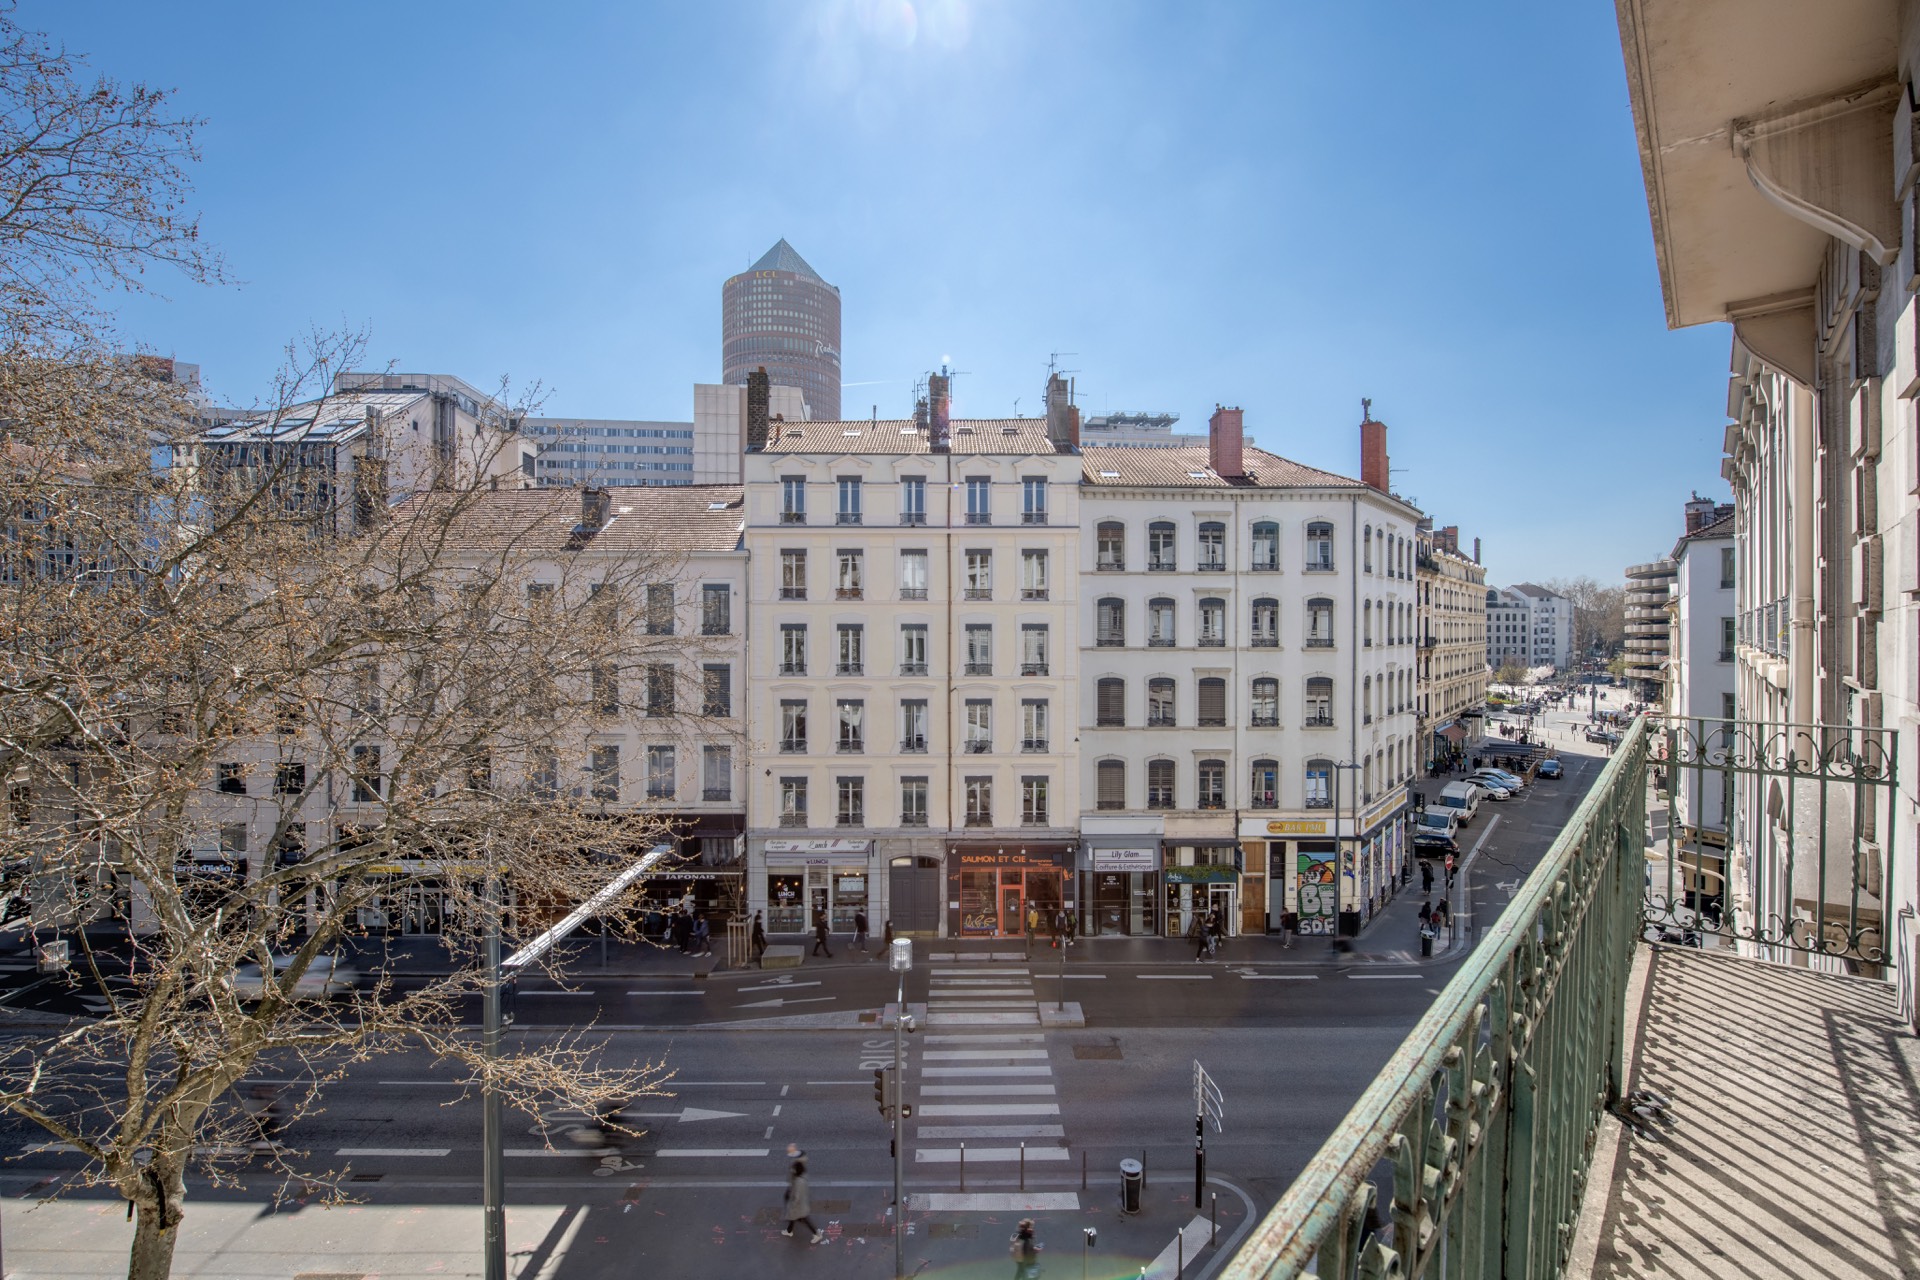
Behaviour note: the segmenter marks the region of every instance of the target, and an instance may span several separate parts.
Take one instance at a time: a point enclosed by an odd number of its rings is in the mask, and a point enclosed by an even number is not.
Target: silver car
[[[316,956],[294,984],[292,995],[298,999],[326,999],[351,992],[359,979],[358,971],[335,956]],[[234,994],[242,1000],[261,1000],[266,995],[260,964],[248,963],[236,966],[228,984]],[[282,980],[294,962],[294,956],[274,956],[275,981]]]

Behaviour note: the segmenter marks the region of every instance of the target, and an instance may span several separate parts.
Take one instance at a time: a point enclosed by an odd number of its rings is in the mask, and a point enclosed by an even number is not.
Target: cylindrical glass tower
[[[837,420],[841,417],[840,298],[837,288],[825,282],[783,238],[747,271],[727,279],[723,286],[723,382],[743,386],[750,371],[765,367],[773,384],[800,387],[814,420]]]

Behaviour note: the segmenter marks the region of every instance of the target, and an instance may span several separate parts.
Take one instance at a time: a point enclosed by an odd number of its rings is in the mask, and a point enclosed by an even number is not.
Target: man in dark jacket
[[[828,946],[829,927],[826,912],[822,910],[817,910],[814,914],[814,932],[816,940],[811,955],[817,956],[824,952],[827,958],[832,958],[833,954]]]

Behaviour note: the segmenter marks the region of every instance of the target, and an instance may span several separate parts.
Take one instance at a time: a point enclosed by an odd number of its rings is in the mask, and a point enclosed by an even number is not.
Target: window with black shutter
[[[1223,678],[1211,677],[1198,680],[1198,725],[1203,726],[1224,726],[1226,722],[1226,683]]]
[[[1097,681],[1097,705],[1096,718],[1097,726],[1124,726],[1124,681],[1116,677],[1106,677]]]
[[[1097,764],[1097,808],[1104,810],[1117,810],[1125,807],[1125,763],[1117,760],[1103,760]]]

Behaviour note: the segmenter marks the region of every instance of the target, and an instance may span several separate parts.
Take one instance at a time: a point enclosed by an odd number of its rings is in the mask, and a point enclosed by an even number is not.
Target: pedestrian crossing
[[[1071,1158],[1029,969],[997,964],[989,969],[966,966],[967,957],[937,955],[930,976],[926,1035],[922,1036],[915,1114],[920,1121],[914,1164],[937,1167],[939,1179],[953,1178],[953,1189],[913,1195],[909,1204],[919,1211],[1003,1213],[1079,1209],[1078,1192],[1030,1191],[1021,1185],[1024,1171],[1057,1170]]]

